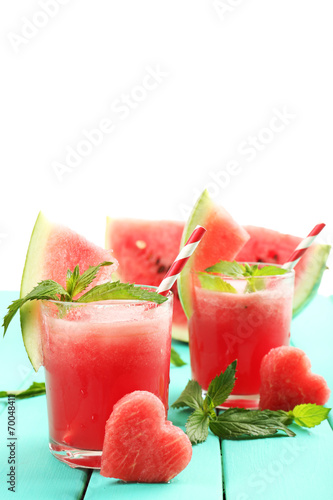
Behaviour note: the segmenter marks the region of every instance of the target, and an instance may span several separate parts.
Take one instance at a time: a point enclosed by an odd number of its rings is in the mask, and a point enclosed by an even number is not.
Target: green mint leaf
[[[253,266],[251,266],[247,263],[245,263],[244,266],[245,270],[244,271],[243,276],[250,276],[254,273],[252,272],[258,268],[258,266],[257,265]]]
[[[258,266],[251,266],[252,276],[265,276],[282,275],[288,272],[288,270],[275,266],[265,266],[261,268],[258,268]],[[255,269],[253,268],[256,267]]]
[[[236,439],[246,437],[258,437],[271,436],[277,433],[278,431],[282,431],[289,436],[295,436],[295,433],[286,426],[287,422],[292,423],[287,418],[284,412],[276,412],[268,410],[260,411],[247,410],[242,408],[232,408],[219,415],[216,419],[209,422],[209,427],[214,434],[221,438]]]
[[[254,265],[250,266],[247,264],[245,264],[246,268],[247,284],[244,293],[250,293],[263,290],[266,288],[266,284],[265,279],[255,279],[258,277],[262,277],[278,275],[282,275],[289,271],[282,268],[275,266],[265,266],[261,268],[258,268],[258,265]]]
[[[44,395],[46,392],[45,387],[45,383],[43,382],[39,383],[35,382],[33,382],[31,386],[28,389],[20,391],[0,391],[0,398],[4,398],[10,396],[15,396],[16,399],[24,399],[33,397],[41,395]]]
[[[185,425],[186,429],[186,433],[190,439],[191,443],[195,444],[203,442],[207,439],[208,435],[209,421],[209,415],[200,408],[194,411],[189,417]]]
[[[182,360],[182,359],[175,349],[172,346],[171,348],[171,355],[170,360],[171,364],[172,364],[178,367],[185,365],[187,364]]]
[[[235,261],[231,262],[227,261],[221,261],[216,264],[212,266],[205,269],[205,272],[218,273],[226,275],[224,276],[234,277],[236,278],[244,276],[245,268],[244,266],[240,264]]]
[[[78,273],[77,277],[73,278],[74,283],[73,286],[71,297],[74,297],[86,289],[93,281],[96,277],[101,267],[106,266],[112,265],[112,262],[105,261],[96,266],[91,266],[80,276],[79,271],[78,265],[74,270],[73,275]]]
[[[203,406],[203,402],[202,391],[201,387],[196,380],[190,380],[187,384],[185,388],[182,392],[178,399],[170,406],[173,408],[177,408],[188,407],[194,409],[201,409]]]
[[[248,263],[240,264],[235,261],[231,262],[227,261],[221,261],[214,265],[205,269],[205,272],[224,274],[226,276],[236,278],[240,278],[245,277],[248,281],[245,289],[245,293],[250,293],[266,289],[265,288],[265,280],[258,280],[254,277],[260,277],[285,274],[288,271],[282,268],[272,265],[259,268],[258,264],[250,265]],[[208,288],[208,286],[201,285],[205,288]]]
[[[237,363],[237,359],[228,366],[224,372],[214,378],[209,385],[207,394],[213,402],[215,407],[222,405],[226,400],[232,391],[236,380],[235,376]]]
[[[67,271],[66,280],[66,289],[68,293],[71,298],[73,297],[74,293],[73,293],[77,282],[80,276],[79,268],[78,264],[74,269],[72,273],[72,271],[68,269]]]
[[[44,280],[34,287],[32,291],[27,294],[24,298],[18,299],[12,302],[8,307],[8,311],[3,320],[4,336],[12,319],[20,308],[28,301],[35,300],[59,300],[63,297],[70,298],[66,290],[59,284],[52,280]]]
[[[218,276],[216,276],[204,273],[198,273],[198,275],[202,288],[215,291],[234,293],[237,293],[236,289],[231,285]]]
[[[203,409],[205,413],[209,414],[210,417],[215,418],[216,418],[216,414],[214,410],[215,409],[215,405],[214,402],[208,393],[207,393],[204,400],[203,405]]]
[[[156,292],[147,290],[129,283],[121,283],[119,280],[114,282],[108,282],[94,287],[80,297],[76,302],[83,303],[107,300],[138,300],[154,302],[158,304],[161,304],[168,300],[166,297]]]
[[[266,286],[265,284],[265,280],[263,279],[256,279],[250,276],[247,279],[247,283],[245,288],[244,293],[252,293],[258,291],[264,290]]]
[[[324,420],[328,418],[328,415],[331,409],[319,405],[313,404],[302,404],[296,406],[289,414],[294,420],[297,425],[310,428],[320,424]]]

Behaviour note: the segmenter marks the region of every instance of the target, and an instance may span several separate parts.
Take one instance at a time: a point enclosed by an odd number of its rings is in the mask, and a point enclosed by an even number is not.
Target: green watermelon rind
[[[183,247],[197,225],[201,225],[204,226],[210,211],[214,205],[207,190],[204,190],[194,206],[183,231],[180,248],[184,248]],[[192,314],[192,310],[190,298],[190,280],[189,275],[191,271],[194,255],[193,255],[186,264],[181,273],[178,279],[178,288],[179,298],[187,318],[190,318]],[[183,340],[189,340],[184,338]]]
[[[47,243],[48,237],[52,229],[52,225],[42,213],[40,212],[35,223],[30,240],[25,262],[21,283],[20,298],[23,298],[42,278],[40,268]],[[36,373],[42,364],[41,331],[40,304],[37,300],[26,303],[20,310],[20,317],[22,336],[25,348],[29,359]]]
[[[303,273],[299,276],[293,300],[293,317],[299,314],[311,301],[317,292],[324,272],[327,268],[326,263],[331,249],[331,245],[317,244],[308,250],[311,254],[311,270],[309,265]]]

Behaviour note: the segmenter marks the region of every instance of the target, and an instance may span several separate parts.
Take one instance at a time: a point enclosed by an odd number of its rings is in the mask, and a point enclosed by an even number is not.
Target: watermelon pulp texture
[[[192,456],[192,447],[188,437],[180,428],[173,426],[171,422],[166,420],[165,410],[160,400],[151,393],[144,391],[136,391],[125,396],[115,405],[112,413],[106,425],[102,459],[101,472],[103,476],[121,479],[128,482],[142,482],[149,483],[168,482],[187,466]]]
[[[184,222],[174,221],[155,221],[128,219],[108,219],[106,229],[106,248],[112,249],[119,262],[118,274],[121,280],[145,285],[158,286],[179,252],[180,241],[184,226]],[[177,284],[171,288],[174,295],[173,336],[181,339],[187,335],[187,321],[178,297]]]
[[[265,279],[266,289],[252,293],[243,293],[247,283],[245,279],[223,278],[236,289],[239,293],[228,293],[205,289],[201,287],[195,275],[194,279],[193,314],[189,321],[189,341],[191,360],[192,376],[206,391],[211,380],[225,370],[230,363],[237,359],[236,382],[232,393],[233,399],[228,406],[237,406],[250,407],[258,405],[258,397],[260,385],[260,367],[263,357],[274,347],[289,344],[292,307],[294,273],[289,273],[278,277],[269,277]],[[253,405],[249,397],[240,403],[241,396],[253,395]],[[263,278],[257,278],[261,283]],[[240,400],[235,400],[236,395]]]
[[[183,247],[197,225],[201,225],[207,230],[195,251],[190,258],[184,268],[178,280],[178,287],[180,299],[185,312],[189,319],[192,314],[192,287],[190,275],[191,271],[202,271],[206,268],[215,264],[220,260],[232,261],[249,238],[247,232],[233,220],[229,213],[222,207],[215,204],[211,199],[206,189],[196,203],[185,226],[182,237],[181,244]]]
[[[283,265],[289,258],[302,239],[302,238],[255,226],[244,226],[250,237],[250,239],[238,254],[236,260],[248,262],[263,262]],[[315,244],[310,247],[295,267],[295,289],[293,307],[293,315],[297,314],[311,299],[319,286],[323,273],[326,268],[326,263],[330,250],[330,245],[321,245]]]
[[[330,395],[330,391],[324,378],[311,372],[311,364],[309,359],[301,349],[289,346],[285,346],[273,349],[263,358],[261,368],[260,409],[281,410],[290,411],[297,405],[310,403],[320,405],[324,405],[328,400]]]
[[[50,439],[59,445],[88,450],[101,450],[103,445],[105,424],[113,409],[113,405],[127,393],[136,390],[147,390],[159,396],[165,415],[168,405],[168,395],[171,341],[172,298],[160,305],[148,302],[128,301],[107,301],[103,303],[74,304],[63,317],[59,317],[58,307],[52,302],[47,302],[42,305],[43,322],[42,341],[46,383]],[[85,460],[85,467],[89,465]]]
[[[22,278],[20,296],[23,297],[33,289],[41,280],[50,279],[56,281],[65,287],[67,269],[73,270],[78,263],[82,274],[89,266],[93,266],[105,261],[111,261],[114,265],[102,267],[94,281],[86,290],[95,285],[111,280],[111,275],[117,269],[118,264],[112,253],[93,244],[80,235],[66,227],[51,223],[41,212],[37,218],[30,241]],[[40,302],[34,301],[25,304],[20,311],[23,340],[31,363],[36,371],[42,363]]]

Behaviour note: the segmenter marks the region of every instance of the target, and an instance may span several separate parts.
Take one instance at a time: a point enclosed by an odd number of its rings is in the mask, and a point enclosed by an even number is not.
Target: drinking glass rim
[[[269,279],[276,278],[283,279],[290,278],[295,276],[295,269],[289,269],[283,274],[278,274],[262,276],[246,276],[248,277],[243,276],[237,277],[224,275],[223,273],[202,271],[191,271],[190,274],[197,275],[201,273],[205,273],[211,276],[221,277],[222,276],[227,280],[236,280],[238,281],[243,280],[247,280],[248,278],[255,279]],[[283,268],[283,265],[279,264],[270,263],[262,262],[255,262],[237,261],[237,263],[242,265],[247,264],[251,266],[254,265],[262,266],[263,267],[272,266],[280,268]]]
[[[110,299],[97,301],[85,302],[75,302],[63,301],[50,299],[40,300],[44,304],[50,303],[57,305],[78,307],[79,306],[92,306],[96,305],[98,306],[113,307],[111,306],[130,304],[143,305],[149,303],[154,303],[154,301],[145,300],[139,299]],[[150,285],[134,284],[134,286],[138,287],[142,287],[148,289],[153,289],[153,291],[157,291],[158,287]],[[165,296],[168,299],[172,298],[174,295],[170,289]],[[155,303],[157,307],[161,306],[169,302],[167,301],[159,304]]]

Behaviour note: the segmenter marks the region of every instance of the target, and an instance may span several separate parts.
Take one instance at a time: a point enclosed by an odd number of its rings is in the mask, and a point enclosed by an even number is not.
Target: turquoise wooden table
[[[210,434],[205,443],[193,447],[193,457],[188,467],[168,484],[126,484],[121,481],[103,478],[97,471],[70,468],[56,460],[48,450],[48,433],[45,395],[31,399],[16,401],[15,480],[15,493],[9,490],[8,475],[10,471],[8,437],[8,408],[6,400],[1,400],[0,407],[0,499],[68,500],[77,499],[94,500],[107,498],[145,500],[156,499],[163,500],[194,499],[267,500],[283,499],[288,500],[329,500],[333,498],[333,418],[312,429],[293,428],[297,435],[294,439],[282,436],[264,439],[235,441],[222,440]],[[292,323],[292,343],[303,349],[311,359],[314,373],[323,374],[332,390],[333,386],[333,299],[318,296]],[[28,361],[21,338],[19,321],[16,317],[5,338],[0,340],[0,390],[15,390],[28,387],[32,381],[43,381],[42,369],[36,375]],[[171,367],[170,403],[177,398],[190,376],[188,346],[175,341],[174,346],[188,364],[180,368]],[[19,295],[14,292],[0,292],[0,317],[4,315],[7,305]],[[187,411],[171,411],[168,416],[173,423],[183,428],[188,415]],[[332,407],[333,396],[328,406]]]

